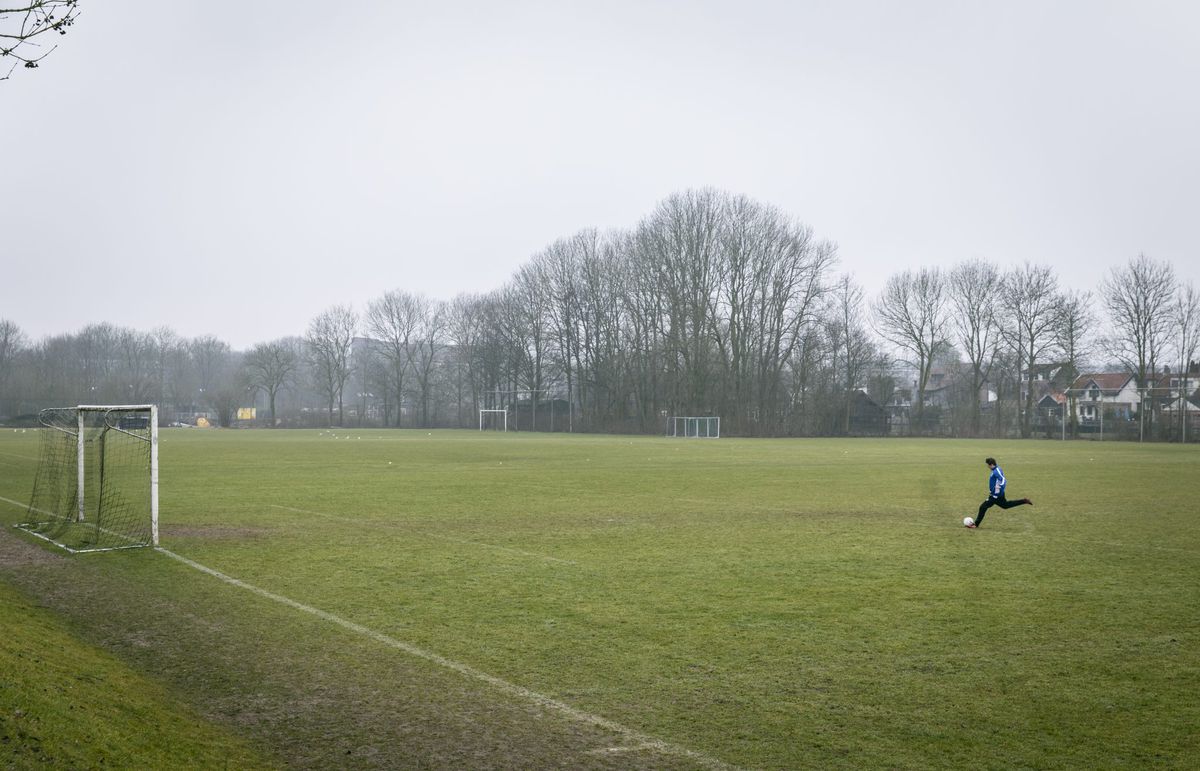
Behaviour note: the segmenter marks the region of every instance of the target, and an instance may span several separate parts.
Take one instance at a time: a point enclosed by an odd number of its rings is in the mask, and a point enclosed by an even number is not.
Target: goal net
[[[506,409],[479,409],[479,430],[482,431],[488,430],[507,431],[507,415],[508,413]]]
[[[720,438],[720,418],[716,416],[674,416],[669,419],[667,433],[667,437],[700,438]]]
[[[38,466],[28,512],[28,521],[16,526],[74,553],[158,545],[158,448],[157,407],[152,405],[120,405],[43,409],[38,418],[42,426]]]

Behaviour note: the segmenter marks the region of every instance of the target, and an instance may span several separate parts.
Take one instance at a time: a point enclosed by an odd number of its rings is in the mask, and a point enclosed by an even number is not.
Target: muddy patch
[[[0,527],[0,566],[7,567],[22,567],[51,564],[62,559],[62,555],[29,540],[19,532],[10,527]]]
[[[219,526],[194,526],[170,525],[160,527],[160,536],[164,538],[193,538],[211,540],[242,540],[262,537],[273,532],[272,528]]]

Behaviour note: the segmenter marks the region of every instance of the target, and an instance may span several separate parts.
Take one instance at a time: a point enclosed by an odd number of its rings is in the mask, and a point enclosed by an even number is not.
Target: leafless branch
[[[7,80],[19,65],[29,69],[37,68],[41,60],[54,51],[58,46],[44,47],[38,38],[52,32],[64,36],[79,16],[78,0],[36,0],[23,6],[11,8],[0,8],[0,58],[8,57],[13,60],[7,72],[0,76],[0,80]]]

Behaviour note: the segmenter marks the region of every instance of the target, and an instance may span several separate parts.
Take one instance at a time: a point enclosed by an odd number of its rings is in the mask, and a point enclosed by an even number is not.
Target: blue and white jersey
[[[999,497],[1004,495],[1006,486],[1006,480],[1001,468],[998,465],[992,469],[989,479],[989,492],[992,497]]]

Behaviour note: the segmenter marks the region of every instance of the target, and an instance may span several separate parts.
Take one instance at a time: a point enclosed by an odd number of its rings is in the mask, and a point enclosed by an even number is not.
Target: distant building
[[[1068,393],[1075,401],[1075,414],[1081,427],[1099,426],[1105,417],[1109,419],[1127,420],[1137,416],[1137,407],[1140,402],[1137,379],[1132,373],[1093,373],[1081,375],[1074,381]]]
[[[888,409],[878,404],[863,390],[859,389],[853,393],[850,405],[849,428],[850,435],[886,435],[890,429],[890,413]],[[845,419],[845,407],[842,407],[841,419]]]
[[[1172,422],[1178,421],[1180,415],[1186,415],[1189,431],[1200,427],[1200,373],[1189,372],[1183,373],[1173,373],[1167,371],[1153,381],[1146,395],[1155,401],[1162,412],[1172,418]]]

